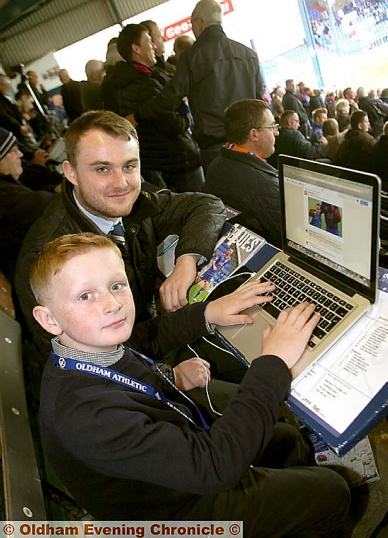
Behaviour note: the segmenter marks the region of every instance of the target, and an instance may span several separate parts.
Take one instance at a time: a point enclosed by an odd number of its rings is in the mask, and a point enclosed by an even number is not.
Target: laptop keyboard
[[[325,336],[353,309],[353,305],[343,299],[328,291],[306,277],[300,274],[278,260],[261,277],[261,282],[270,281],[276,286],[276,290],[270,294],[275,298],[261,307],[276,319],[281,311],[290,306],[295,306],[302,302],[308,302],[316,305],[315,311],[320,313],[321,317],[319,323],[313,332],[313,335],[320,340]],[[310,339],[309,345],[311,348],[315,346],[314,340]]]

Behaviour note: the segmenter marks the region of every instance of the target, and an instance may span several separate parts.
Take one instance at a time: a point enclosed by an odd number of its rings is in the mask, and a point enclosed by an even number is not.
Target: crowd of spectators
[[[223,30],[221,5],[214,0],[200,0],[192,13],[191,22],[195,40],[183,36],[175,41],[174,55],[166,60],[162,33],[154,20],[128,25],[108,43],[105,61],[90,59],[85,66],[86,80],[73,81],[65,68],[59,70],[63,105],[49,96],[33,70],[23,76],[17,92],[12,92],[10,77],[0,73],[0,187],[2,194],[0,213],[2,256],[0,268],[14,287],[15,301],[21,304],[18,314],[41,364],[45,363],[50,349],[50,331],[31,314],[38,304],[27,281],[31,266],[46,242],[70,233],[88,232],[118,239],[136,307],[134,341],[150,333],[140,324],[157,317],[157,330],[162,334],[178,320],[177,331],[181,342],[183,336],[213,332],[203,306],[194,311],[187,306],[187,290],[194,280],[199,265],[209,259],[225,219],[224,203],[239,211],[236,220],[277,246],[281,247],[278,154],[323,161],[380,174],[384,189],[388,190],[388,89],[349,88],[333,91],[313,88],[289,78],[269,92],[263,84],[256,52],[228,38]],[[194,514],[198,517],[216,513],[229,516],[220,493],[243,480],[243,468],[230,482],[218,480],[210,493],[203,482],[184,493],[184,504],[175,506],[182,480],[170,480],[167,495],[172,504],[167,511],[159,506],[154,513],[163,516]],[[346,487],[333,481],[342,503],[330,524],[325,519],[325,499],[318,513],[298,523],[299,527],[315,530],[323,536],[339,536],[348,501]],[[158,280],[156,246],[170,233],[180,234],[173,273],[161,284]],[[210,376],[211,364],[197,361],[188,365],[183,361],[167,365],[170,382],[180,381],[182,391],[205,387],[202,383],[186,383],[193,371]],[[63,163],[63,174],[50,161],[50,145],[64,134],[67,154]],[[302,472],[295,477],[305,494],[320,489],[323,493],[331,480],[323,475],[323,484],[308,484]],[[98,515],[126,514],[115,508],[115,498],[110,498],[108,512],[104,512],[102,501],[94,505]],[[134,480],[124,474],[108,480],[117,492]],[[372,2],[350,3],[342,9],[373,9]],[[151,491],[151,480],[142,469],[143,492]],[[158,341],[155,353],[164,361],[168,353]],[[104,468],[97,466],[89,476],[97,483]],[[264,524],[251,515],[246,517],[253,529]],[[323,25],[319,40],[330,39],[330,31]],[[289,383],[285,380],[276,401],[287,393]],[[208,457],[214,454],[205,442],[201,450]],[[277,413],[265,433],[271,438]],[[209,457],[209,472],[216,473],[214,458]],[[223,510],[209,510],[217,498]],[[188,319],[197,322],[185,334]],[[256,464],[262,448],[249,459]],[[287,522],[283,528],[292,533],[295,529]],[[55,130],[49,117],[59,118]],[[157,488],[162,489],[162,472]],[[53,457],[58,470],[62,464]],[[61,132],[64,118],[67,128]],[[166,312],[176,317],[164,318]],[[231,394],[223,384],[224,394]],[[261,446],[261,436],[254,445]],[[304,456],[299,465],[307,464]]]

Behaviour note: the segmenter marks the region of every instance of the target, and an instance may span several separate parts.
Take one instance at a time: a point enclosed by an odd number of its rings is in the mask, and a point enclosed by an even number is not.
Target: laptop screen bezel
[[[379,247],[379,234],[380,214],[381,192],[381,179],[376,175],[369,173],[340,167],[330,164],[293,157],[285,155],[279,155],[279,182],[281,209],[281,228],[282,250],[288,255],[304,264],[314,269],[318,274],[328,275],[336,280],[340,280],[348,287],[366,298],[375,303],[377,290],[377,278]],[[339,274],[336,270],[314,258],[309,256],[287,244],[286,235],[285,197],[284,184],[285,179],[284,172],[284,168],[286,165],[300,169],[328,175],[367,185],[373,187],[372,238],[376,238],[372,243],[370,258],[370,285],[367,287],[342,273]]]

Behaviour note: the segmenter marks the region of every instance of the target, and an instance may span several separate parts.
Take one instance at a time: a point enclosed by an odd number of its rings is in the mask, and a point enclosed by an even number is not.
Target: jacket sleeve
[[[160,94],[154,99],[143,102],[137,109],[135,115],[135,119],[139,122],[146,120],[155,119],[164,112],[169,111],[174,111],[178,110],[182,103],[182,99],[189,95],[190,81],[191,77],[185,55],[183,55],[180,60],[176,68],[175,74],[171,81],[166,84]]]
[[[127,343],[131,346],[158,361],[163,361],[168,354],[173,350],[179,347],[195,341],[199,338],[208,334],[205,322],[204,313],[207,302],[188,305],[174,312],[164,313],[144,322],[135,324],[130,338]]]
[[[296,156],[308,159],[315,159],[321,155],[325,146],[326,145],[320,142],[313,144],[303,136],[303,134],[298,131],[294,131],[295,141],[296,150],[298,154]]]
[[[144,103],[154,103],[156,98],[160,93],[162,86],[156,81],[151,78],[149,79],[134,81],[128,86],[117,90],[117,97],[120,113],[123,117],[135,113],[135,118],[139,109],[142,109]],[[147,118],[147,120],[152,120],[156,125],[159,130],[167,136],[176,136],[184,133],[189,127],[192,119],[190,115],[179,114],[172,109],[155,108],[155,113],[152,118]]]
[[[226,219],[226,213],[223,202],[213,195],[201,193],[173,193],[169,191],[161,191],[156,194],[151,194],[153,200],[159,205],[161,212],[154,216],[153,220],[158,242],[161,242],[168,234],[179,234],[179,240],[175,254],[176,258],[185,254],[198,254],[209,260]]]
[[[83,420],[74,420],[72,405],[66,416],[55,417],[56,434],[61,440],[63,447],[92,469],[108,476],[145,482],[149,487],[158,486],[199,495],[219,493],[235,486],[241,479],[248,468],[266,448],[273,434],[273,427],[278,417],[280,405],[286,396],[290,385],[290,375],[284,363],[278,357],[265,356],[255,360],[239,387],[237,397],[231,400],[222,416],[215,421],[208,432],[185,427],[171,412],[158,410],[159,419],[153,419],[154,411],[149,402],[149,396],[133,395],[123,404],[123,398],[117,399],[112,391],[102,391],[88,402],[83,407]],[[92,430],[84,427],[84,423],[93,425]]]

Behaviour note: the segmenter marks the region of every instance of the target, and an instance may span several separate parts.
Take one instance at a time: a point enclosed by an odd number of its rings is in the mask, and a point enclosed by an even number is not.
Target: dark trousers
[[[304,466],[311,462],[311,454],[303,438],[295,427],[285,423],[277,423],[274,429],[274,436],[261,458],[249,468],[240,484],[225,492],[217,495],[213,506],[212,521],[243,521],[244,538],[281,538],[285,537],[302,538],[343,538],[343,526],[350,504],[350,493],[347,483],[339,474],[327,468],[315,466]]]

